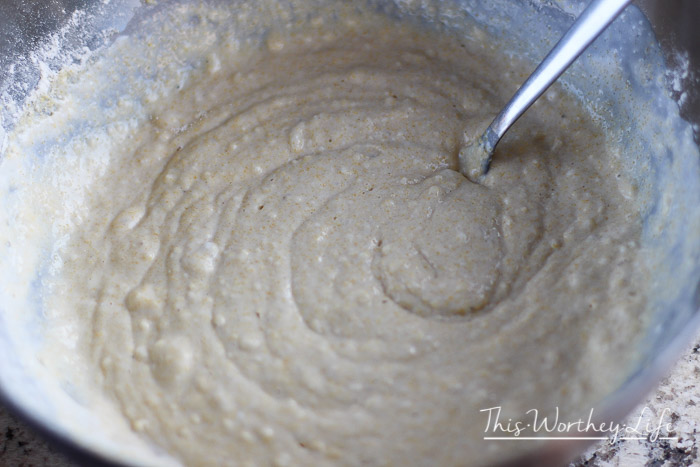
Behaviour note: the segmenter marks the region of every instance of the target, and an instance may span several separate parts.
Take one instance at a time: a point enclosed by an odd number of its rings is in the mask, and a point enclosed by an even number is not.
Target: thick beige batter
[[[131,427],[187,464],[370,465],[444,465],[484,463],[525,445],[484,443],[485,408],[503,405],[504,417],[523,418],[527,409],[559,410],[575,419],[620,381],[642,324],[636,319],[643,301],[633,290],[639,226],[626,184],[616,178],[617,162],[602,133],[569,96],[558,90],[537,104],[501,144],[484,185],[471,183],[457,171],[457,153],[465,125],[479,131],[528,71],[480,45],[364,17],[357,21],[312,21],[294,33],[271,33],[260,51],[243,49],[234,61],[213,53],[194,82],[155,105],[149,122],[134,129],[90,192],[87,215],[62,252],[63,270],[53,290],[56,317],[77,322],[85,331],[76,345],[91,380],[118,406]]]

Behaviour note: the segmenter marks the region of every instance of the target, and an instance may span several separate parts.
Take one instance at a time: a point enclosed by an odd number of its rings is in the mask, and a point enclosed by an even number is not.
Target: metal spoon
[[[496,144],[510,127],[544,92],[623,10],[632,0],[593,0],[580,15],[570,28],[510,100],[485,131],[477,140],[465,143],[459,150],[459,168],[461,173],[473,182],[478,183],[488,172]]]

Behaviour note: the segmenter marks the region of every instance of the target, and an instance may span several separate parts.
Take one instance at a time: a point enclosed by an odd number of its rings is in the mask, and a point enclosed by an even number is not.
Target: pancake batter
[[[253,464],[260,465],[450,465],[491,461],[523,446],[486,445],[482,439],[485,419],[480,410],[501,404],[505,417],[522,417],[531,408],[577,415],[618,383],[641,324],[635,317],[644,302],[634,291],[639,226],[627,184],[619,177],[616,150],[575,100],[556,87],[503,140],[485,183],[474,184],[458,173],[457,154],[465,124],[478,132],[529,70],[478,43],[369,16],[336,20],[318,17],[296,29],[270,32],[258,48],[213,52],[188,86],[167,83],[172,96],[154,103],[147,123],[127,129],[130,137],[89,192],[87,215],[61,252],[62,268],[52,301],[57,317],[77,322],[84,330],[75,347],[93,382],[120,411],[133,429],[189,465]]]

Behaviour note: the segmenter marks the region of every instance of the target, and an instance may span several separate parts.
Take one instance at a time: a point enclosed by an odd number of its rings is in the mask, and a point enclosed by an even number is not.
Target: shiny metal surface
[[[664,52],[669,67],[682,67],[687,69],[687,74],[684,78],[679,90],[670,89],[676,99],[684,97],[680,105],[681,115],[688,120],[696,124],[700,124],[700,27],[700,2],[696,0],[639,0],[635,2],[648,18]],[[695,132],[697,142],[698,133],[697,128]]]
[[[469,156],[463,159],[460,153],[461,172],[475,182],[488,172],[495,147],[506,132],[515,122],[601,33],[632,0],[593,0],[579,16],[570,28],[542,61],[495,118],[478,140],[468,148]],[[464,167],[465,160],[471,167]]]

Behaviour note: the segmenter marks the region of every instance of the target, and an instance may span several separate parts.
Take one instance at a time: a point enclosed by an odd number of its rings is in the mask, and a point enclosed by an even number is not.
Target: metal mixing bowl
[[[700,31],[697,27],[700,16],[700,3],[696,0],[645,0],[634,3],[648,19],[659,42],[663,58],[669,71],[663,84],[676,102],[682,117],[690,123],[695,143],[691,147],[665,148],[666,154],[655,155],[658,172],[664,174],[663,185],[670,189],[668,218],[655,218],[655,210],[650,208],[649,222],[665,222],[659,241],[672,241],[667,255],[659,256],[657,285],[668,293],[661,293],[636,371],[602,403],[601,418],[620,420],[638,404],[669,368],[700,325],[700,209],[700,172],[698,168],[698,147],[700,128]],[[134,0],[44,0],[0,0],[0,158],[4,155],[6,139],[28,98],[49,71],[55,71],[72,62],[82,60],[87,51],[107,47],[153,6]],[[16,329],[31,327],[32,319],[20,325],[15,322],[16,310],[27,305],[12,298],[12,266],[4,256],[0,247],[0,395],[0,400],[34,427],[83,463],[116,465],[126,459],[115,449],[108,449],[87,435],[69,432],[42,398],[44,382],[36,381],[25,368],[33,358],[31,348],[20,351]],[[575,455],[586,442],[548,442],[517,461],[517,465],[541,465],[561,463]],[[539,1],[521,2],[532,9],[535,18],[540,11],[564,11],[563,18],[572,19],[571,13],[580,10],[584,1],[563,0],[556,2]],[[620,30],[603,36],[597,45],[604,49],[609,42],[625,38],[626,31]],[[523,30],[540,27],[529,18],[515,18],[504,13],[503,21],[522,21]],[[475,9],[490,7],[488,0],[465,0],[458,2]],[[683,162],[683,170],[666,170],[671,159]],[[585,61],[570,79],[582,78]],[[0,191],[0,206],[5,201],[4,192]],[[541,51],[534,50],[534,57],[541,56]],[[617,110],[613,109],[609,116],[615,118]],[[25,332],[35,337],[35,330]]]

